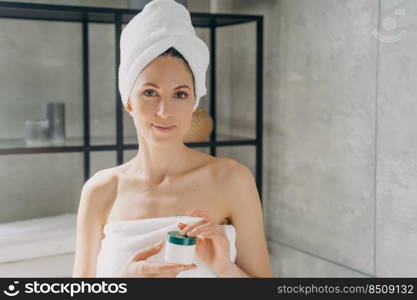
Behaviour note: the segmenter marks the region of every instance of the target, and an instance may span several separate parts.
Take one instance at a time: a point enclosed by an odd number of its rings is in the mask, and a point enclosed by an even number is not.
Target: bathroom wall
[[[264,216],[274,274],[278,277],[345,277],[354,276],[363,277],[417,276],[417,262],[414,257],[417,249],[416,189],[415,178],[417,174],[417,128],[415,119],[417,90],[416,35],[417,5],[416,1],[358,0],[264,0],[260,1],[238,0],[212,0],[211,7],[212,12],[260,14],[264,15],[264,118]],[[253,53],[255,44],[248,45],[254,30],[247,27],[247,39],[237,38],[232,34],[224,33],[224,39],[234,41],[226,46],[233,53],[220,64],[230,72],[222,90],[231,90],[240,96],[226,99],[232,120],[231,132],[240,132],[251,120],[245,109],[248,99],[254,101],[253,96],[243,93],[243,88],[253,81],[253,62],[242,58],[243,52]]]
[[[417,262],[415,258],[417,247],[417,221],[416,217],[417,207],[417,186],[416,182],[417,172],[417,125],[416,121],[417,109],[417,26],[417,1],[382,1],[380,20],[385,32],[381,30],[388,37],[380,37],[377,76],[377,97],[378,101],[377,110],[377,132],[376,136],[377,150],[376,180],[377,184],[376,196],[376,236],[375,271],[378,276],[417,276]],[[396,24],[391,20],[397,20],[399,25],[394,34],[386,34]]]

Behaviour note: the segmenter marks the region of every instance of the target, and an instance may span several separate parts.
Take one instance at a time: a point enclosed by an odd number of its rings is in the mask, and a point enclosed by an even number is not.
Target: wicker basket
[[[213,129],[213,121],[211,117],[204,108],[197,108],[193,113],[191,124],[189,129],[186,133],[183,140],[185,142],[207,142]]]

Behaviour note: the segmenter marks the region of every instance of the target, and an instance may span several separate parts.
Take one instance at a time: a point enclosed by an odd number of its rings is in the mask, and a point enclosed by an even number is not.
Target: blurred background
[[[191,12],[259,15],[263,16],[263,124],[262,203],[264,222],[274,277],[417,277],[417,84],[417,0],[188,0],[182,2]],[[45,20],[26,20],[1,17],[0,26],[0,277],[71,276],[75,245],[75,220],[81,189],[85,179],[83,144],[83,81],[82,24],[78,22],[53,22]],[[255,138],[256,60],[256,24],[252,22],[221,27],[216,30],[216,129],[219,139]],[[116,135],[116,45],[114,24],[89,23],[88,28],[88,52],[91,146],[114,144]],[[25,151],[25,121],[41,118],[45,102],[65,102],[65,142],[74,151]],[[117,8],[136,8],[139,1],[117,0],[40,0],[13,2]],[[249,167],[256,174],[255,146],[218,146],[215,155],[234,158]],[[117,165],[116,150],[91,151],[89,177],[99,170]],[[124,142],[134,143],[137,137],[130,116],[123,113]],[[197,27],[197,34],[209,44],[210,30]],[[210,88],[207,95],[201,99],[200,106],[209,112]],[[137,154],[135,149],[123,151],[123,162]],[[209,153],[209,147],[197,147],[199,151]]]

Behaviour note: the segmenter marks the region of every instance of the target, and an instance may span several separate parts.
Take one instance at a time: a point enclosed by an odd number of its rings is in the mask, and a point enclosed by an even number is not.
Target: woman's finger
[[[202,225],[203,224],[207,223],[207,220],[203,219],[203,220],[198,221],[192,224],[188,225],[182,229],[180,230],[179,234],[183,235],[190,231],[191,230],[192,230],[198,226]]]
[[[194,264],[187,265],[177,264],[172,264],[166,265],[164,264],[160,266],[159,273],[170,273],[181,272],[187,270],[193,269],[197,266]]]
[[[140,272],[144,274],[159,274],[175,272],[180,272],[186,270],[193,269],[196,267],[195,264],[188,265],[176,264],[174,263],[170,264],[157,262],[147,261],[142,261],[140,268]]]
[[[188,231],[187,235],[190,236],[196,236],[205,231],[211,231],[215,230],[216,225],[212,223],[205,223],[205,224],[198,226],[195,228],[189,231]]]
[[[173,278],[177,276],[179,272],[166,272],[168,273],[159,274],[155,277],[162,278]]]

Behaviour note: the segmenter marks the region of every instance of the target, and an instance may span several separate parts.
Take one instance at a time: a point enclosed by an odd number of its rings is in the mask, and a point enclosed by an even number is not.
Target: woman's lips
[[[175,129],[175,125],[170,127],[164,127],[158,126],[154,124],[152,124],[153,127],[162,132],[166,132],[172,130],[174,127]]]

